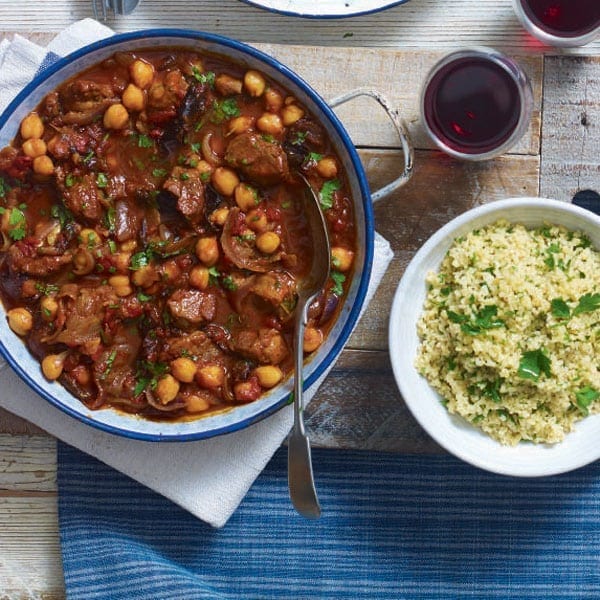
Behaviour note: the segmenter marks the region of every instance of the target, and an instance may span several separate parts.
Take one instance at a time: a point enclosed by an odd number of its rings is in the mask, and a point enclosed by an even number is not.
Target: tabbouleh
[[[514,445],[523,440],[538,443],[557,443],[572,430],[575,422],[592,413],[600,412],[600,256],[585,235],[556,226],[528,229],[521,225],[499,221],[455,240],[437,272],[427,275],[428,293],[418,327],[421,342],[416,362],[417,369],[441,395],[448,410],[463,417],[503,444]]]

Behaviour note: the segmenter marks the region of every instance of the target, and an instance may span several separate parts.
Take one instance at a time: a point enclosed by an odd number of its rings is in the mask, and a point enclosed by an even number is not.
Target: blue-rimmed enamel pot
[[[379,94],[370,90],[357,90],[331,102],[332,106],[364,94],[371,96],[385,108],[398,132],[406,156],[404,173],[383,189],[371,194],[360,160],[347,133],[330,106],[305,82],[289,69],[271,57],[249,46],[227,38],[199,32],[161,29],[120,34],[87,46],[57,62],[37,76],[13,101],[0,118],[0,148],[8,145],[17,133],[21,121],[50,92],[66,80],[117,52],[160,47],[180,47],[218,54],[251,68],[260,70],[285,87],[307,107],[327,131],[348,174],[357,225],[357,250],[355,274],[348,294],[337,320],[325,342],[306,364],[304,370],[305,387],[309,387],[328,369],[341,351],[357,320],[365,299],[373,257],[374,231],[372,201],[384,196],[409,179],[412,165],[412,154],[408,140],[396,113]],[[294,381],[288,380],[250,404],[237,406],[226,412],[190,421],[172,422],[156,422],[110,409],[90,410],[58,383],[50,383],[43,376],[38,362],[29,353],[22,341],[9,329],[3,307],[0,307],[0,352],[18,375],[44,399],[69,415],[90,425],[112,433],[132,438],[154,441],[184,441],[201,439],[241,429],[271,414],[288,403]]]

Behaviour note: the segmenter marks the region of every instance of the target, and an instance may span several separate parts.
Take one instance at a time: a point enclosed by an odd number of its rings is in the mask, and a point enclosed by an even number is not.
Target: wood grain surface
[[[356,18],[315,21],[266,13],[235,0],[205,0],[194,3],[183,0],[143,0],[133,16],[111,19],[107,24],[117,31],[169,26],[206,30],[250,42],[292,67],[327,99],[358,85],[376,87],[386,94],[405,119],[416,149],[414,176],[407,186],[375,205],[376,230],[389,240],[395,255],[378,291],[337,364],[308,409],[308,429],[316,446],[410,453],[443,452],[416,423],[405,406],[393,380],[387,350],[387,330],[390,301],[407,263],[427,238],[445,222],[473,206],[510,196],[541,195],[568,201],[577,190],[600,187],[600,41],[580,49],[561,51],[542,47],[522,32],[507,0],[415,0],[381,13]],[[536,107],[528,133],[509,154],[485,163],[461,163],[433,150],[418,121],[418,90],[428,67],[450,48],[476,44],[494,46],[517,58],[532,80]],[[0,410],[0,600],[45,598],[51,600],[65,597],[58,537],[56,494],[56,442],[37,428]],[[402,156],[390,125],[378,107],[362,101],[346,105],[337,111],[359,149],[372,189],[380,187],[401,169]],[[92,16],[90,0],[27,0],[0,3],[1,37],[11,38],[15,31],[42,45],[72,21]]]

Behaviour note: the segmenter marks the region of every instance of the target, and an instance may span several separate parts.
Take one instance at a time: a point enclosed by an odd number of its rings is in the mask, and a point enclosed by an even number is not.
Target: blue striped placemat
[[[140,599],[261,598],[412,599],[497,598],[522,600],[600,598],[600,462],[565,475],[538,479],[517,479],[486,473],[449,456],[412,456],[314,449],[315,474],[324,516],[318,521],[305,521],[294,512],[288,500],[286,452],[280,449],[253,486],[243,503],[223,529],[215,530],[157,494],[72,447],[58,443],[59,520],[68,599]]]

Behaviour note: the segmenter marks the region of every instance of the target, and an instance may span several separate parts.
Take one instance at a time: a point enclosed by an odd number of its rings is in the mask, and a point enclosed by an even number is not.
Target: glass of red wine
[[[600,0],[513,0],[513,5],[517,16],[527,30],[534,36],[544,43],[554,46],[570,47],[581,46],[591,42],[600,36]]]
[[[486,160],[503,154],[521,138],[529,124],[533,103],[533,97],[530,83],[525,73],[517,63],[503,54],[490,48],[478,47],[455,51],[442,59],[432,68],[426,79],[421,96],[421,118],[426,131],[439,148],[455,157],[468,160]]]

